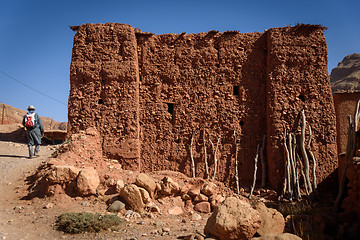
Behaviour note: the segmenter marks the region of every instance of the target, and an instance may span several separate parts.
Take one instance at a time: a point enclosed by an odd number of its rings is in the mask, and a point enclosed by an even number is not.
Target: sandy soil
[[[64,194],[48,198],[39,198],[27,199],[29,183],[29,178],[43,162],[46,162],[51,154],[59,146],[42,146],[40,152],[40,157],[29,159],[27,157],[27,145],[14,136],[9,142],[9,136],[18,131],[18,127],[14,125],[0,125],[0,235],[0,239],[129,239],[177,239],[198,232],[202,233],[207,219],[211,215],[196,213],[202,216],[200,220],[193,220],[191,212],[176,216],[163,213],[139,215],[138,217],[127,219],[120,230],[116,232],[109,231],[105,231],[98,233],[89,233],[72,235],[63,233],[55,230],[55,225],[56,217],[65,212],[89,212],[106,213],[106,199],[93,197],[85,198],[71,198]],[[124,217],[120,213],[119,217]]]

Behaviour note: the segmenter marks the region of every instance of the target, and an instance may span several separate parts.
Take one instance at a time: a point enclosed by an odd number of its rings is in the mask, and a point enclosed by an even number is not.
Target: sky
[[[0,21],[0,102],[25,110],[30,105],[34,105],[40,115],[52,118],[56,121],[67,121],[67,104],[70,87],[70,68],[73,40],[75,33],[68,27],[89,23],[105,23],[109,22],[129,24],[144,31],[158,34],[187,32],[191,33],[206,32],[212,30],[223,32],[229,30],[237,30],[241,32],[262,32],[266,29],[276,27],[293,26],[297,23],[312,24],[320,24],[328,28],[325,33],[328,48],[329,72],[346,56],[353,53],[360,53],[360,0],[311,0],[294,1],[258,0],[247,1],[239,0],[184,0],[178,1],[168,0],[164,1],[148,0],[125,1],[121,0],[70,0],[1,0]]]

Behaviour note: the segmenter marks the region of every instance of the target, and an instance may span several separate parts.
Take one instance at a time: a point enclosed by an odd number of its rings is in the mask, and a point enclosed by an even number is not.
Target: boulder
[[[242,240],[243,239],[250,239],[255,234],[261,223],[260,215],[256,210],[252,208],[248,202],[234,197],[228,198],[215,209],[212,214],[207,221],[204,231],[206,235],[212,235],[216,237],[221,240],[232,239]]]
[[[260,236],[268,235],[273,234],[279,234],[283,233],[285,225],[285,221],[283,215],[275,209],[269,208],[266,207],[264,203],[260,202],[259,202],[254,206],[254,210],[255,209],[259,212],[261,220],[261,224],[257,232]]]
[[[97,187],[99,186],[100,182],[100,180],[97,171],[93,168],[88,168],[81,170],[78,175],[76,184],[79,194],[83,196],[87,196],[96,194]]]
[[[179,185],[169,177],[164,177],[161,182],[161,194],[168,196],[171,195],[175,195],[179,193],[180,189]]]
[[[215,183],[209,182],[207,183],[205,183],[201,188],[201,192],[207,196],[211,196],[216,194],[217,192],[217,185]]]
[[[138,187],[134,184],[130,184],[128,185],[127,185],[121,190],[120,195],[126,202],[132,210],[136,211],[141,212],[144,210],[145,205],[142,199],[142,196],[140,191]]]
[[[52,169],[47,178],[48,181],[52,183],[64,183],[72,181],[76,179],[80,171],[78,168],[71,166],[58,166],[54,165],[52,168]]]
[[[137,175],[135,184],[140,187],[142,187],[148,191],[151,198],[153,198],[156,187],[156,184],[154,180],[144,173],[141,173]]]
[[[301,240],[303,239],[293,234],[287,233],[283,233],[281,234],[273,235],[269,235],[258,237],[252,238],[252,240]]]
[[[206,213],[210,213],[211,211],[211,206],[209,202],[201,202],[197,203],[194,207],[194,211],[195,210],[199,212]]]

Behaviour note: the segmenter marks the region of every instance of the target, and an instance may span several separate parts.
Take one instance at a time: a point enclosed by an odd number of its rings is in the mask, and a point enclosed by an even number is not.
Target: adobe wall
[[[284,28],[273,28],[268,31],[267,83],[268,102],[267,103],[267,121],[268,125],[267,132],[268,140],[267,151],[269,162],[269,176],[277,176],[283,164],[283,157],[284,153],[283,146],[284,125],[288,133],[293,132],[300,134],[301,126],[301,110],[305,108],[306,123],[312,127],[312,150],[318,162],[316,174],[319,182],[320,182],[332,173],[336,168],[338,163],[337,155],[335,117],[333,101],[329,81],[327,62],[327,47],[324,35],[322,29],[311,26]],[[281,183],[278,178],[270,178],[269,181],[275,186]],[[307,126],[306,131],[306,142],[308,141],[309,133]]]
[[[313,130],[313,150],[319,162],[317,172],[321,181],[334,171],[337,164],[335,137],[335,115],[327,71],[327,52],[325,39],[321,28],[291,27],[270,29],[264,33],[240,33],[232,31],[221,33],[211,31],[207,33],[154,35],[135,30],[128,24],[87,24],[76,27],[70,77],[71,85],[69,100],[69,134],[74,133],[94,125],[103,136],[103,150],[108,157],[118,159],[124,168],[146,171],[163,170],[177,170],[191,176],[190,145],[194,131],[193,152],[197,176],[205,177],[203,132],[211,175],[214,169],[214,162],[210,140],[216,145],[217,138],[222,135],[218,153],[219,165],[217,179],[224,182],[229,186],[234,186],[235,159],[234,129],[236,133],[241,186],[246,186],[252,181],[256,148],[266,133],[267,139],[266,156],[269,166],[268,177],[272,187],[279,188],[283,180],[284,167],[282,138],[284,124],[288,131],[299,131],[299,112],[305,107],[307,119]]]

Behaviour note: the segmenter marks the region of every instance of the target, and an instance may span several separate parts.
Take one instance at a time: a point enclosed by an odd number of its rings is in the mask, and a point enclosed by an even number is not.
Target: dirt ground
[[[202,233],[207,219],[211,214],[193,213],[184,213],[180,215],[170,215],[165,212],[140,215],[126,220],[120,230],[115,232],[111,231],[103,231],[99,233],[93,233],[77,234],[73,235],[60,232],[55,229],[55,225],[56,217],[63,213],[70,212],[82,212],[105,213],[107,208],[106,199],[93,197],[83,198],[71,198],[65,194],[47,198],[39,198],[27,199],[27,189],[29,186],[29,178],[43,162],[46,162],[58,146],[54,145],[42,146],[40,150],[40,156],[32,159],[27,158],[28,153],[26,143],[22,142],[21,134],[19,134],[18,126],[14,125],[0,125],[0,235],[0,239],[118,239],[180,239],[188,235],[196,233]],[[13,136],[18,133],[19,137]],[[123,214],[118,215],[123,218]],[[197,219],[193,220],[196,215]]]

